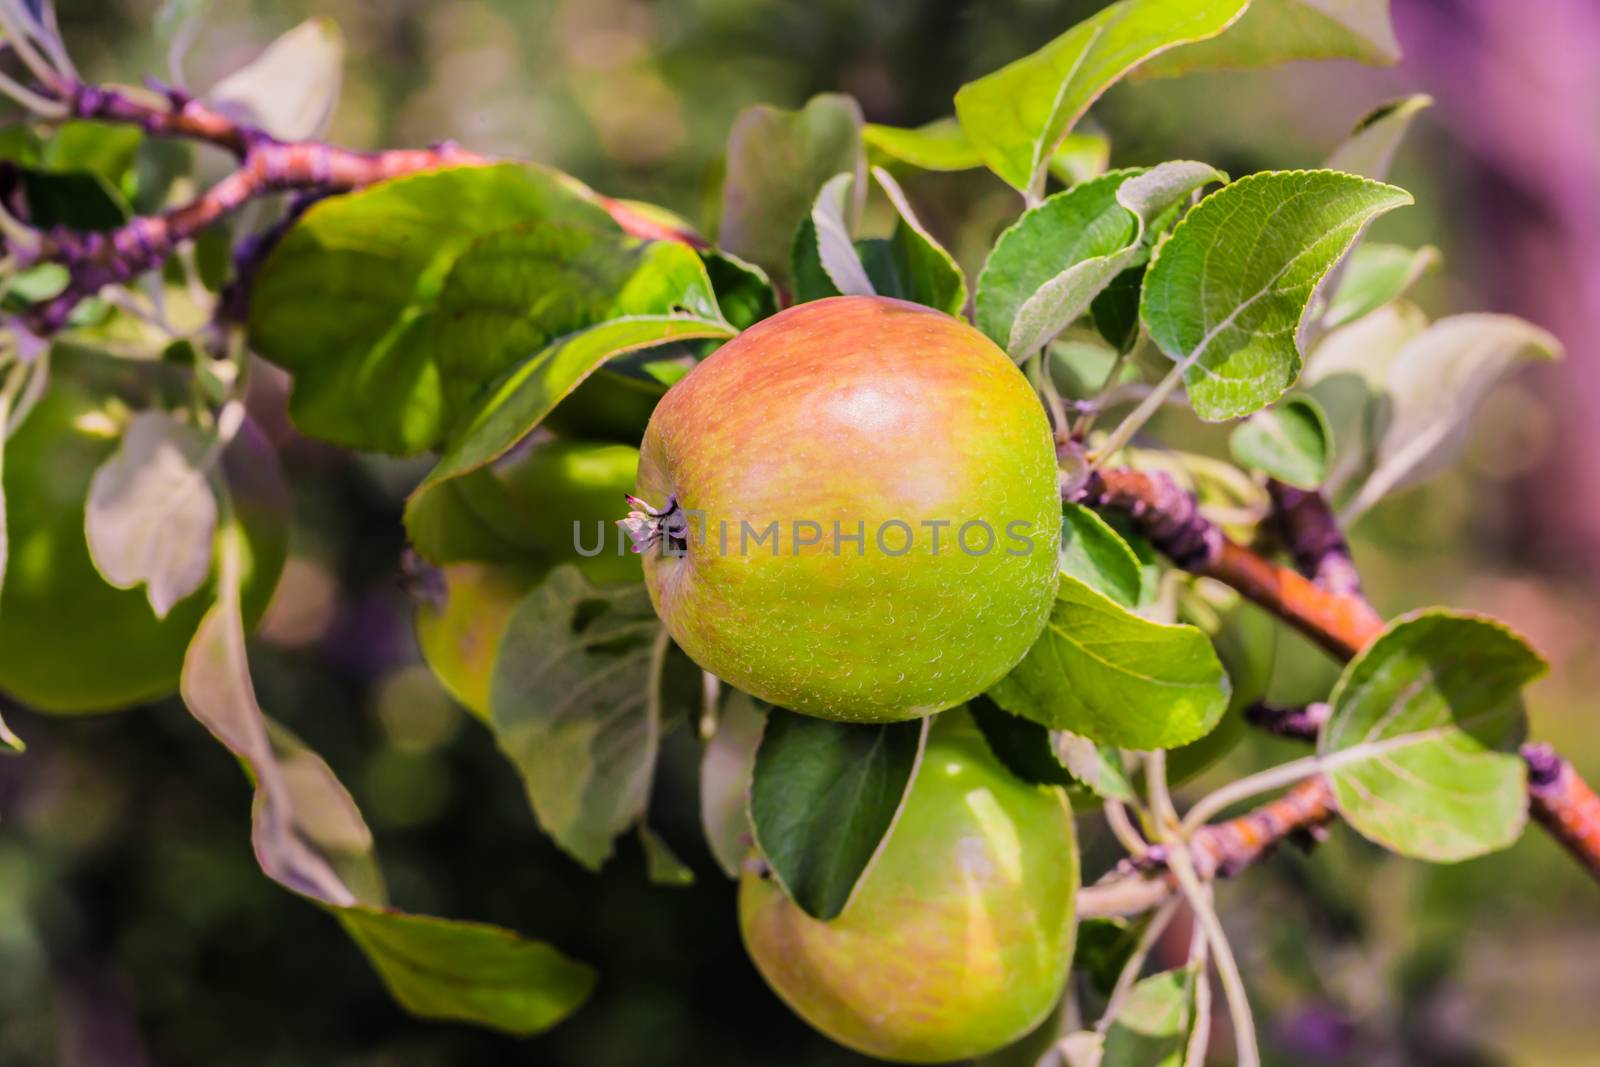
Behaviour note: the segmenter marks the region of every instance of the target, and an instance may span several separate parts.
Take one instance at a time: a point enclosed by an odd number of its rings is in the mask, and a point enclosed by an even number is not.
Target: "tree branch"
[[[194,200],[157,215],[132,219],[120,228],[104,233],[85,233],[56,228],[43,233],[35,247],[11,249],[19,267],[54,261],[67,268],[70,281],[62,293],[32,310],[28,324],[37,334],[50,334],[64,327],[77,304],[106,285],[121,283],[162,263],[178,246],[255,199],[281,192],[309,193],[320,196],[353,190],[387,179],[445,167],[489,164],[497,161],[447,142],[430,148],[361,152],[314,141],[282,142],[260,128],[234,120],[180,91],[168,89],[156,100],[100,86],[76,86],[67,96],[72,117],[135,124],[153,136],[186,139],[219,147],[237,156],[240,166]],[[591,193],[625,232],[638,237],[679,241],[704,248],[702,237],[643,215],[624,203]]]
[[[1221,581],[1292,625],[1341,659],[1350,659],[1383,630],[1383,621],[1359,592],[1348,588],[1349,577],[1337,577],[1344,564],[1334,563],[1330,572],[1338,588],[1327,588],[1229,539],[1200,514],[1197,502],[1166,473],[1118,469],[1095,471],[1081,486],[1063,493],[1066,498],[1089,506],[1123,511],[1156,548],[1185,570]],[[1527,745],[1521,751],[1529,770],[1529,804],[1534,817],[1600,881],[1600,797],[1548,745]],[[1319,495],[1313,504],[1296,497],[1300,517],[1286,521],[1300,530],[1300,564],[1322,574],[1326,558],[1339,553],[1348,564],[1348,549],[1331,518],[1317,515],[1326,508]],[[1309,708],[1296,713],[1253,709],[1254,719],[1285,735],[1315,740],[1311,722],[1317,714]],[[1327,784],[1317,777],[1294,789],[1309,791]]]
[[[1300,573],[1331,593],[1362,596],[1362,584],[1347,541],[1322,492],[1303,490],[1269,478],[1267,486],[1273,505],[1276,524],[1290,556]]]
[[[1325,779],[1318,777],[1303,781],[1279,797],[1239,817],[1199,829],[1188,841],[1188,850],[1197,874],[1205,882],[1217,877],[1231,877],[1269,855],[1281,841],[1313,835],[1337,816],[1332,793]],[[1178,879],[1167,867],[1169,845],[1153,845],[1141,855],[1125,861],[1105,879],[1080,891],[1078,903],[1080,918],[1142,915],[1179,892]]]

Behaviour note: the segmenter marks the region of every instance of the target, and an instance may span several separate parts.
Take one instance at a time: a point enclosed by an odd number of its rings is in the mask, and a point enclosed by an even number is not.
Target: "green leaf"
[[[956,95],[956,112],[963,129],[994,173],[1018,190],[1034,198],[1042,194],[1046,168],[1058,144],[1102,93],[1130,70],[1168,48],[1217,35],[1239,16],[1250,0],[1123,0],[1086,19],[1039,50],[961,88]]]
[[[896,211],[898,218],[889,242],[890,262],[893,268],[894,283],[876,286],[881,292],[935,308],[953,316],[961,315],[967,300],[967,288],[964,276],[954,259],[920,223],[903,191],[891,175],[881,167],[874,167],[872,172]]]
[[[1428,271],[1440,262],[1439,250],[1431,245],[1414,250],[1395,245],[1364,243],[1353,252],[1344,265],[1338,286],[1321,323],[1324,328],[1334,328],[1353,322],[1406,293]]]
[[[1401,348],[1390,365],[1384,385],[1387,418],[1376,444],[1375,468],[1347,508],[1353,518],[1385,496],[1428,479],[1453,462],[1466,441],[1472,415],[1491,387],[1520,362],[1559,359],[1564,349],[1557,337],[1515,316],[1479,313],[1453,316],[1433,323]]]
[[[526,1035],[545,1029],[578,1008],[595,984],[594,971],[549,947],[497,927],[413,915],[383,907],[382,886],[371,850],[371,834],[350,797],[325,764],[287,732],[268,723],[256,699],[246,654],[239,586],[245,549],[240,528],[228,525],[219,534],[218,600],[203,618],[186,653],[180,685],[183,700],[197,720],[240,760],[255,786],[251,839],[260,869],[281,886],[332,911],[367,956],[400,1004],[421,1017],[454,1020]]]
[[[844,171],[864,180],[864,152],[861,138],[862,120],[858,104],[848,96],[825,94],[813,97],[801,111],[789,111],[762,105],[741,110],[730,131],[718,237],[719,246],[758,266],[782,284],[789,280],[789,259],[798,227],[809,216],[819,190],[827,180]]]
[[[1288,398],[1271,409],[1259,412],[1237,426],[1230,437],[1230,449],[1235,460],[1242,466],[1258,470],[1286,484],[1309,490],[1319,487],[1327,475],[1333,445],[1332,436],[1326,417],[1315,400],[1306,395]]]
[[[98,121],[71,121],[61,125],[43,143],[39,161],[42,169],[53,172],[88,172],[103,179],[107,187],[120,193],[126,191],[139,147],[145,140],[143,131],[136,126]]]
[[[1142,578],[1140,562],[1130,546],[1095,512],[1078,504],[1064,503],[1059,569],[1125,607],[1132,608],[1138,605]]]
[[[1350,483],[1351,479],[1370,470],[1376,429],[1390,368],[1404,345],[1426,328],[1427,320],[1420,310],[1406,302],[1394,302],[1325,335],[1310,353],[1301,384],[1316,399],[1328,418],[1335,448],[1327,482],[1330,492]]]
[[[6,442],[13,428],[11,424],[11,397],[9,392],[0,391],[0,475],[3,475]],[[4,490],[0,487],[0,586],[3,586],[9,552],[9,541]],[[27,749],[22,739],[12,731],[0,716],[0,754],[20,754]]]
[[[203,586],[211,574],[213,542],[218,520],[217,500],[207,476],[209,443],[198,430],[159,410],[147,410],[133,418],[119,446],[93,474],[86,506],[85,535],[96,568],[111,586],[128,590],[144,584],[155,617],[164,619],[171,608]]]
[[[700,253],[723,318],[741,332],[778,310],[777,295],[765,271],[727,252],[717,249],[703,249]]]
[[[1389,18],[1389,0],[1255,0],[1241,18],[1220,37],[1172,50],[1141,69],[1141,76],[1161,77],[1206,70],[1266,67],[1295,59],[1350,59],[1373,65],[1393,65],[1402,55]]]
[[[620,232],[607,214],[567,177],[531,165],[502,165],[443,169],[397,179],[314,204],[267,257],[252,287],[249,337],[254,350],[295,376],[290,412],[303,432],[344,446],[410,454],[439,446],[456,415],[445,395],[433,321],[444,281],[457,257],[479,237],[517,225],[546,222],[586,226],[604,232]]]
[[[1204,735],[1216,724],[1228,704],[1229,682],[1212,646],[1203,633],[1193,626],[1160,624],[1138,617],[1071,575],[1060,574],[1055,605],[1042,635],[1016,668],[988,693],[1002,707],[1053,729],[1070,731],[1095,742],[1142,750],[1175,747]]]
[[[1116,278],[1149,251],[1144,239],[1149,223],[1201,186],[1226,177],[1206,164],[1178,161],[1147,170],[1120,170],[1051,197],[1027,212],[998,239],[978,280],[975,321],[980,328],[1019,361],[1048,342],[1089,309],[1092,301]]]
[[[1100,798],[1134,803],[1139,797],[1124,772],[1119,750],[1111,746],[1096,744],[1088,739],[1067,731],[1056,731],[1051,737],[1057,756],[1076,781]]]
[[[695,881],[694,873],[673,851],[666,841],[643,821],[638,824],[638,831],[646,862],[647,879],[653,885],[675,888],[691,887]]]
[[[900,128],[868,123],[862,133],[872,163],[878,164],[888,161],[902,162],[923,170],[934,171],[961,171],[983,166],[983,158],[953,115],[913,129]]]
[[[749,807],[757,844],[786,893],[808,914],[824,921],[840,914],[892,828],[921,760],[929,719],[873,725],[839,723],[771,708],[756,756]]]
[[[1357,123],[1349,137],[1327,160],[1324,167],[1381,181],[1386,179],[1395,153],[1416,115],[1433,104],[1432,98],[1421,93],[1388,102],[1371,111]]]
[[[1015,777],[1033,784],[1069,786],[1075,783],[1073,778],[1056,754],[1049,731],[1039,724],[1002,709],[987,696],[980,695],[969,701],[967,708],[980,732],[996,757]]]
[[[1330,697],[1332,710],[1317,749],[1343,817],[1363,836],[1402,855],[1439,862],[1455,862],[1506,847],[1518,838],[1526,819],[1525,765],[1511,749],[1520,739],[1525,726],[1520,697],[1523,687],[1546,672],[1546,662],[1521,638],[1491,618],[1429,609],[1399,618],[1348,665]]]
[[[446,481],[486,465],[510,449],[529,432],[588,375],[607,360],[624,353],[678,339],[731,337],[733,330],[726,322],[685,316],[639,316],[609,321],[562,339],[541,350],[507,373],[465,418],[439,462],[413,494],[408,509],[417,507],[419,499]]]
[[[274,40],[258,57],[224,77],[205,95],[219,111],[233,118],[260,127],[279,139],[294,141],[315,138],[325,133],[339,98],[344,56],[344,38],[334,20],[325,17],[310,18]]]
[[[852,233],[856,212],[851,195],[857,181],[852,173],[840,173],[825,182],[814,203],[810,217],[811,227],[816,239],[818,262],[836,291],[845,295],[874,295],[875,291],[853,243]]]
[[[1410,195],[1392,186],[1329,171],[1261,172],[1227,185],[1189,212],[1155,254],[1144,283],[1140,317],[1159,349],[1179,366],[1195,413],[1209,422],[1244,416],[1273,403],[1294,384],[1301,367],[1299,331],[1317,287],[1373,217],[1412,201]]]
[[[119,192],[100,175],[87,171],[50,171],[20,168],[23,198],[26,204],[28,224],[38,229],[60,227],[83,232],[105,232],[121,226],[131,217],[128,205]]]
[[[754,840],[748,813],[750,784],[765,717],[752,698],[734,690],[725,698],[719,711],[715,731],[706,745],[701,764],[700,787],[700,806],[702,825],[708,845],[719,865],[729,877],[736,879]]]
[[[434,341],[446,402],[461,411],[510,368],[558,339],[607,321],[636,316],[684,315],[721,322],[713,287],[700,257],[689,246],[673,242],[645,241],[582,224],[534,223],[506,228],[476,239],[455,261],[442,285],[433,322]]]
[[[1124,966],[1138,944],[1147,916],[1132,920],[1121,918],[1090,918],[1080,920],[1073,960],[1074,969],[1087,977],[1096,993],[1102,998],[1109,997]]]
[[[642,586],[600,589],[590,585],[571,563],[558,567],[513,610],[506,626],[490,683],[491,726],[498,744],[517,769],[541,827],[568,853],[590,870],[598,870],[611,855],[614,839],[639,819],[647,806],[661,730],[662,674],[669,643]]]
[[[392,996],[413,1015],[428,1019],[470,1022],[518,1036],[528,1036],[549,1029],[581,1006],[597,982],[594,969],[571,960],[547,944],[525,940],[498,926],[409,914],[395,910],[359,905],[331,910],[354,941],[368,955]]]
[[[1106,1035],[1101,1067],[1179,1067],[1183,1063],[1191,1019],[1195,977],[1189,968],[1164,972],[1142,979],[1133,986]]]
[[[1049,173],[1068,188],[1101,176],[1107,171],[1111,146],[1108,138],[1104,133],[1075,130],[1065,136],[1051,157],[1048,166]]]

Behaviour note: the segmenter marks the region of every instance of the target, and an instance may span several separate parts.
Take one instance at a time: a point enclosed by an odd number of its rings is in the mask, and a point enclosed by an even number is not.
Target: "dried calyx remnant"
[[[632,508],[627,517],[616,522],[630,539],[635,553],[643,554],[658,544],[666,544],[665,554],[680,556],[687,552],[689,523],[687,515],[681,507],[675,495],[669,496],[664,506],[659,509],[629,493],[625,498]]]

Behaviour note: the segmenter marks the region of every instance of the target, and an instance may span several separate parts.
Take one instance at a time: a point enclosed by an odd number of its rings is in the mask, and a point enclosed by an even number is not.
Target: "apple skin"
[[[572,561],[595,584],[618,584],[642,580],[641,559],[626,546],[626,539],[614,523],[626,495],[634,486],[639,459],[637,448],[617,443],[548,439],[524,444],[496,462],[459,480],[459,489],[468,506],[495,534],[517,550],[517,558],[538,556],[551,562]],[[576,551],[579,542],[588,551],[600,546],[598,554],[586,556]],[[578,543],[574,538],[574,522],[579,523]]]
[[[532,562],[518,565],[460,562],[442,566],[443,594],[435,600],[423,599],[417,606],[414,621],[419,648],[435,676],[456,701],[481,720],[490,721],[490,684],[500,644],[512,612],[527,594],[542,581],[549,568]]]
[[[637,496],[658,509],[671,500],[704,518],[703,530],[691,522],[684,554],[645,551],[644,571],[651,597],[674,640],[698,665],[748,693],[795,711],[846,721],[892,721],[919,717],[954,706],[987,689],[1018,662],[1041,632],[1055,595],[1060,516],[1056,461],[1048,419],[1024,376],[1001,350],[964,322],[920,305],[878,297],[839,297],[801,304],[761,322],[713,353],[667,393],[652,415],[641,449]],[[780,549],[739,545],[744,523],[758,533],[777,520]],[[821,542],[795,550],[795,521],[818,523]],[[985,522],[995,535],[987,553],[981,528],[970,530],[967,552],[955,540],[964,523]],[[835,522],[847,539],[864,530],[864,545],[834,538]],[[1007,537],[1017,522],[1029,541]]]
[[[993,755],[964,708],[937,717],[911,791],[884,844],[840,916],[825,922],[808,917],[773,878],[747,863],[738,894],[741,929],[747,950],[767,983],[800,1016],[831,1039],[866,1054],[897,1062],[937,1063],[983,1055],[1023,1038],[1053,1010],[1062,995],[1075,943],[1075,896],[1080,877],[1072,813],[1061,789],[1030,785],[1009,774]]]

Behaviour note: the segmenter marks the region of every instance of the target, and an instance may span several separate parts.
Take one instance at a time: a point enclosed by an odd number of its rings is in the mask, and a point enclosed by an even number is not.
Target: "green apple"
[[[489,692],[493,670],[501,642],[512,611],[545,574],[546,568],[537,564],[512,565],[465,562],[442,566],[442,587],[435,596],[421,598],[414,619],[420,652],[436,677],[459,703],[485,722],[490,718]]]
[[[634,485],[639,457],[638,449],[622,444],[547,438],[526,442],[492,464],[456,482],[466,506],[519,556],[536,556],[550,562],[572,561],[596,584],[611,584],[642,580],[639,556],[630,551],[615,522],[625,498]]]
[[[947,711],[935,720],[915,780],[889,835],[841,914],[828,922],[808,917],[756,860],[746,865],[739,891],[740,924],[747,950],[766,981],[803,1019],[837,1042],[867,1054],[896,1062],[937,1063],[983,1055],[1023,1037],[1051,1012],[1062,995],[1075,941],[1074,899],[1080,875],[1071,810],[1061,789],[1024,784],[999,764],[964,709]]]
[[[154,615],[143,588],[121,589],[108,585],[92,563],[85,534],[85,506],[91,477],[118,446],[114,423],[95,394],[74,382],[60,366],[55,382],[6,444],[3,481],[10,553],[0,597],[0,689],[35,709],[62,714],[116,710],[167,695],[176,689],[187,644],[215,595],[210,583],[172,607],[164,619]],[[249,426],[229,448],[244,477],[232,482],[234,507],[243,526],[247,551],[243,605],[247,627],[260,618],[280,574],[287,547],[287,513],[280,491],[251,476],[273,460]]]
[[[651,418],[642,446],[634,527],[652,600],[675,641],[698,665],[752,695],[797,711],[840,720],[890,721],[923,716],[961,703],[992,685],[1018,662],[1040,634],[1054,598],[1060,518],[1056,463],[1048,420],[1029,383],[1009,358],[972,326],[926,307],[882,297],[839,297],[798,305],[759,323],[709,356],[666,394]]]

